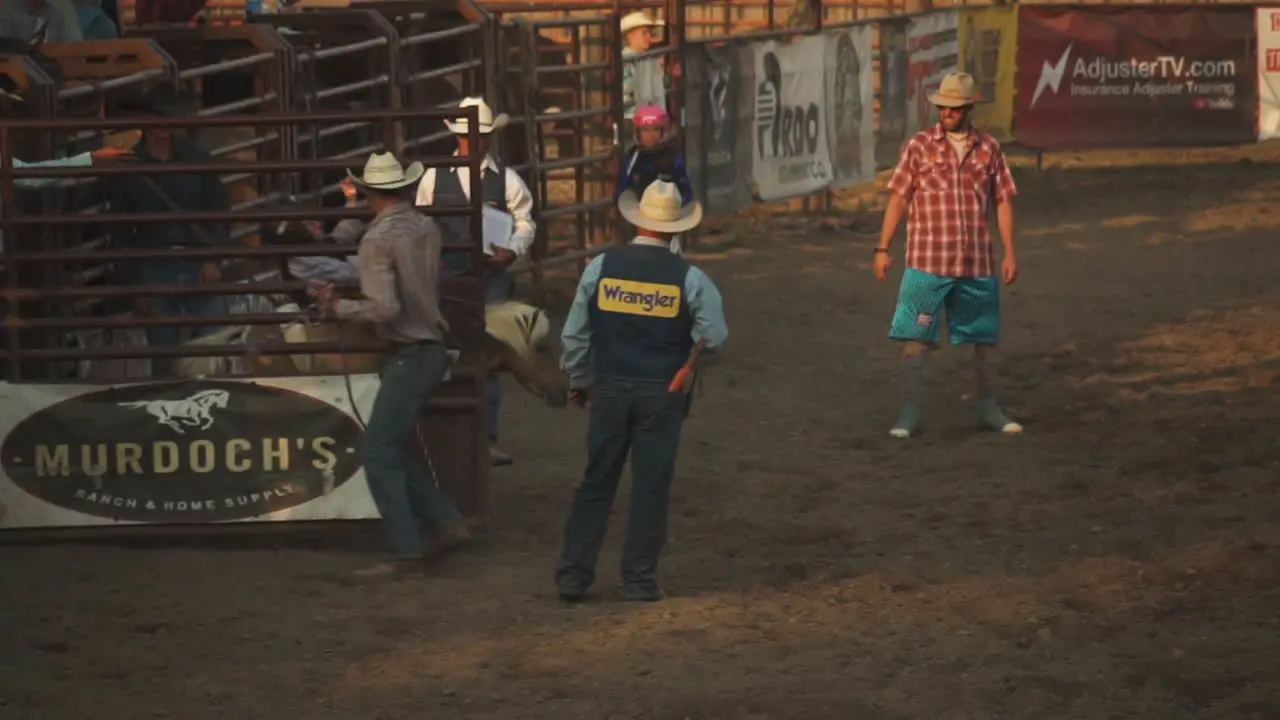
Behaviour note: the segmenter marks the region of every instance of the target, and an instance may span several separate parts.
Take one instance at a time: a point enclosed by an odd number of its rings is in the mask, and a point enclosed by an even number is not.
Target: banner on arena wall
[[[1257,84],[1259,96],[1258,121],[1258,140],[1280,137],[1280,8],[1257,8],[1256,22],[1257,44]]]
[[[825,87],[823,70],[826,42],[822,36],[806,36],[785,44],[769,41],[754,44],[754,108],[752,174],[757,197],[764,201],[778,200],[812,193],[827,187],[831,179],[830,156],[827,140],[826,113],[823,108]]]
[[[900,150],[906,138],[908,59],[907,36],[910,20],[906,18],[892,18],[879,23],[881,105],[880,110],[880,130],[878,135],[876,151],[876,166],[881,169],[896,165]]]
[[[907,30],[908,65],[906,89],[907,93],[905,110],[906,118],[905,136],[908,137],[937,122],[936,110],[928,99],[930,94],[936,92],[944,76],[957,71],[959,46],[958,39],[958,12],[954,10],[945,10],[912,17]]]
[[[826,33],[826,44],[824,65],[826,126],[832,173],[829,187],[838,188],[873,179],[875,172],[874,90],[872,79],[872,29],[868,24]]]
[[[958,49],[959,69],[974,76],[980,98],[973,110],[972,120],[977,127],[1002,141],[1012,139],[1017,43],[1017,5],[966,9],[960,11]]]
[[[1099,147],[1148,147],[1250,143],[1257,135],[1254,12],[1251,7],[1171,6],[1077,8],[1022,6],[1018,14],[1017,89],[1016,110],[1018,139],[1022,144],[1043,149],[1079,149]]]
[[[750,104],[744,100],[749,94],[751,66],[754,55],[748,48],[736,45],[710,47],[703,45],[691,45],[685,57],[686,122],[685,155],[696,196],[709,214],[731,213],[751,203],[751,154],[750,149],[753,114]]]
[[[362,428],[352,414],[344,377],[258,378],[251,382],[220,380],[114,385],[45,385],[0,383],[0,529],[99,525],[378,518],[357,454]],[[375,375],[351,376],[351,390],[362,417],[368,417],[379,384]]]

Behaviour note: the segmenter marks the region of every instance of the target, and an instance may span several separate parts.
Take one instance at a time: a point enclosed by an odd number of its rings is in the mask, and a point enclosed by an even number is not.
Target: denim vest
[[[693,320],[685,296],[685,282],[689,267],[681,257],[673,254],[665,247],[632,244],[607,251],[603,257],[600,276],[589,309],[594,357],[594,371],[596,376],[669,382],[686,361],[693,346],[692,336]]]

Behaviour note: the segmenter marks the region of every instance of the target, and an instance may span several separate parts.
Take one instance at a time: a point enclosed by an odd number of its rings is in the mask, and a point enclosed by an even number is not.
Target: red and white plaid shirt
[[[961,162],[941,125],[936,125],[911,137],[903,150],[889,184],[891,191],[908,199],[906,266],[925,272],[948,277],[981,277],[993,275],[995,267],[987,221],[993,196],[998,202],[1017,194],[1016,186],[999,143],[991,135],[971,129],[967,149]]]

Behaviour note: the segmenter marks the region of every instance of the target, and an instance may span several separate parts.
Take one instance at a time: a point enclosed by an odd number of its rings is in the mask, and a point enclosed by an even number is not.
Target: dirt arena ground
[[[1021,279],[1005,296],[1007,407],[1028,426],[1023,437],[980,436],[971,429],[968,357],[948,349],[933,364],[928,435],[906,443],[888,439],[898,393],[895,347],[884,337],[896,284],[875,282],[868,267],[879,218],[870,194],[850,193],[829,217],[760,211],[706,236],[698,258],[725,291],[733,336],[687,426],[663,571],[669,601],[641,607],[611,600],[621,533],[615,523],[602,567],[601,601],[571,609],[556,603],[550,578],[562,520],[583,460],[583,416],[542,407],[511,390],[504,421],[516,466],[496,472],[493,526],[483,548],[447,561],[430,580],[360,586],[346,580],[348,571],[368,561],[369,535],[310,543],[195,543],[184,547],[60,546],[0,548],[0,717],[21,720],[119,719],[802,720],[1280,719],[1280,420],[1280,282],[1279,147],[1258,150],[1056,157],[1045,172],[1019,167]]]

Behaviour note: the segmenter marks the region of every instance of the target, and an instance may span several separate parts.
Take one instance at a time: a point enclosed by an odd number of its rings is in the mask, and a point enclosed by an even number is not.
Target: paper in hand
[[[483,244],[485,254],[492,256],[494,247],[507,248],[514,229],[514,217],[510,214],[486,204],[483,208],[482,216]]]

